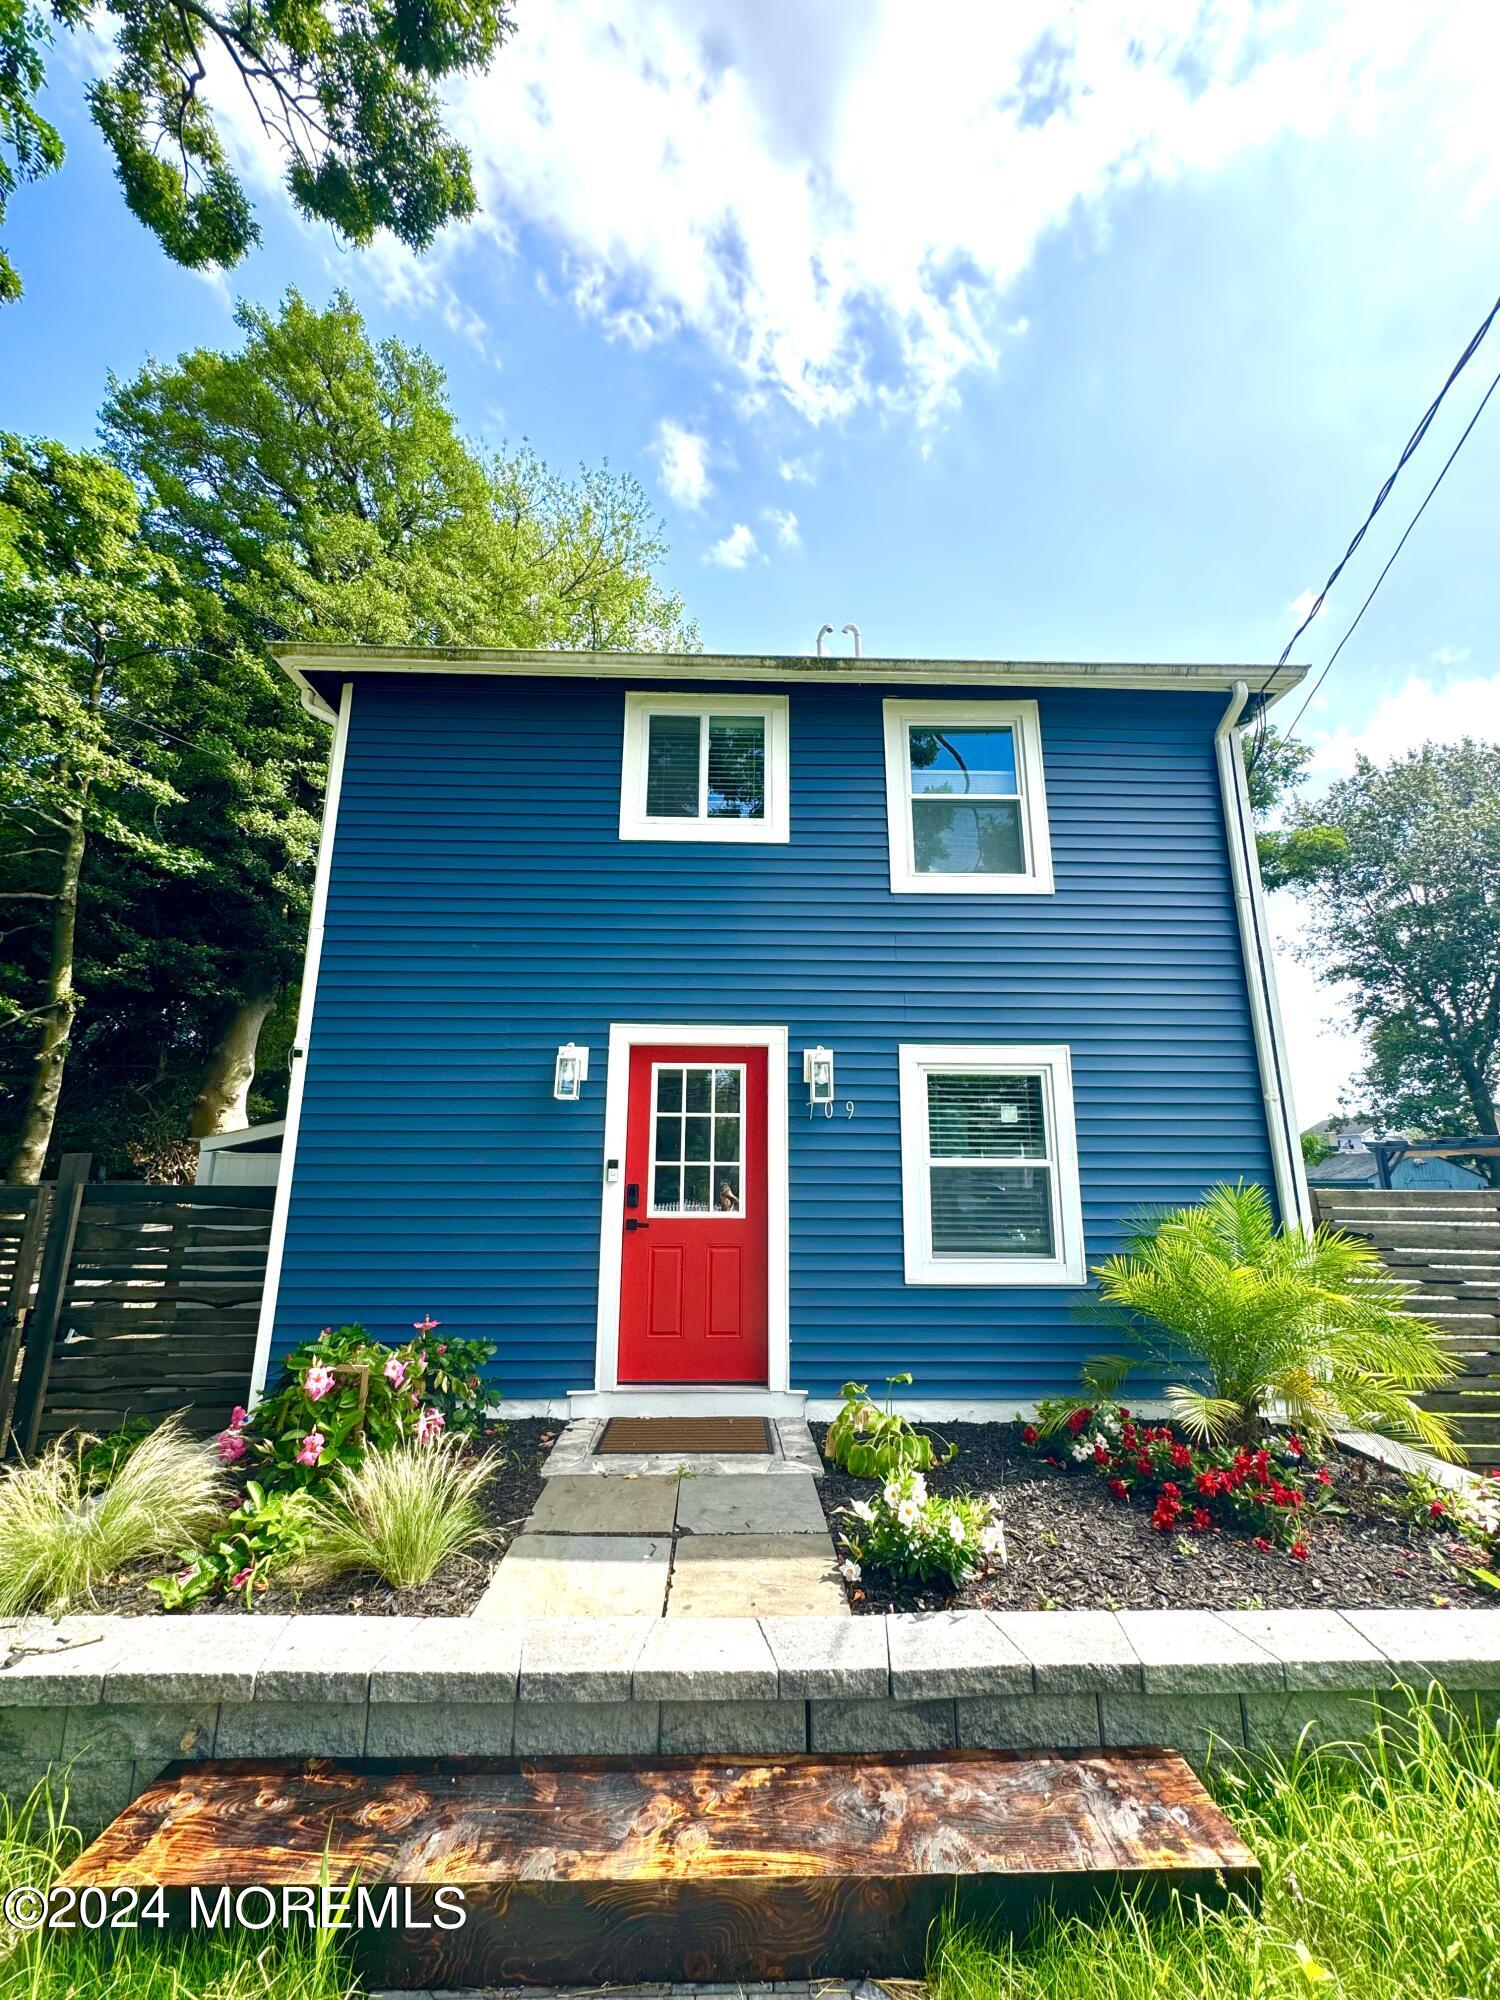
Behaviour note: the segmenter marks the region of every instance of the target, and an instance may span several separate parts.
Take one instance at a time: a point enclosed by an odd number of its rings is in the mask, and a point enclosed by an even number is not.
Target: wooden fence
[[[274,1189],[267,1187],[170,1186],[88,1182],[86,1156],[69,1156],[55,1185],[38,1189],[0,1187],[0,1295],[9,1307],[0,1328],[0,1448],[26,1454],[65,1430],[109,1431],[134,1414],[154,1418],[183,1409],[189,1428],[204,1436],[221,1428],[233,1403],[246,1401],[268,1249]]]
[[[1409,1308],[1436,1325],[1461,1372],[1447,1387],[1425,1399],[1430,1407],[1456,1417],[1458,1433],[1476,1467],[1500,1463],[1500,1191],[1317,1189],[1312,1190],[1317,1220],[1366,1237],[1377,1247],[1388,1270],[1415,1287]]]

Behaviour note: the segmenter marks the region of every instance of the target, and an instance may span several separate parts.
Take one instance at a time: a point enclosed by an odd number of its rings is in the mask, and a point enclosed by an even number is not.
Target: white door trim
[[[607,1061],[604,1159],[619,1162],[619,1178],[610,1185],[601,1166],[601,1212],[595,1383],[597,1394],[618,1391],[618,1352],[630,1055],[633,1048],[645,1044],[762,1047],[768,1051],[767,1120],[767,1174],[768,1390],[785,1391],[789,1386],[789,1254],[788,1095],[789,1031],[785,1026],[707,1025],[699,1023],[611,1024]]]
[[[294,1039],[287,1104],[250,1387],[251,1407],[260,1399],[267,1381],[294,1176],[310,1041],[320,969],[331,868],[341,797],[352,705],[353,681],[343,682],[332,744],[310,911],[310,917]]]

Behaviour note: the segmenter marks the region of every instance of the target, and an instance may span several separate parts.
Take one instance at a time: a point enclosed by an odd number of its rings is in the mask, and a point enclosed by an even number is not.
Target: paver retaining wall
[[[45,1775],[68,1771],[73,1820],[89,1832],[108,1822],[174,1758],[726,1753],[1165,1744],[1201,1765],[1215,1743],[1250,1752],[1291,1749],[1305,1729],[1334,1740],[1367,1734],[1375,1704],[1398,1686],[1422,1689],[1434,1680],[1500,1725],[1500,1610],[1347,1610],[950,1613],[851,1618],[610,1618],[530,1621],[221,1615],[129,1619],[102,1617],[0,1624],[0,1792],[18,1801]]]

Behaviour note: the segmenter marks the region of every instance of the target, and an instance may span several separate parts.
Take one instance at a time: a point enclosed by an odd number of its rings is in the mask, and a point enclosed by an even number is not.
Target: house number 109
[[[855,1116],[855,1100],[845,1100],[843,1108],[846,1118],[852,1120]],[[824,1117],[831,1120],[835,1115],[835,1107],[831,1102],[821,1106]],[[808,1107],[808,1113],[809,1119],[813,1118],[818,1107],[810,1103]]]

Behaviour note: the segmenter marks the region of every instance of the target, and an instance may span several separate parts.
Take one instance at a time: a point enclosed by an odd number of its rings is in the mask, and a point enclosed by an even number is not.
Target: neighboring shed
[[[1479,1173],[1452,1160],[1406,1158],[1393,1163],[1390,1182],[1396,1189],[1437,1189],[1470,1190],[1484,1187],[1486,1183]],[[1377,1155],[1365,1148],[1335,1152],[1318,1164],[1307,1169],[1307,1180],[1310,1187],[1376,1188],[1379,1184]]]
[[[198,1140],[199,1158],[195,1180],[200,1185],[275,1186],[279,1172],[285,1125],[283,1119],[206,1137]]]

